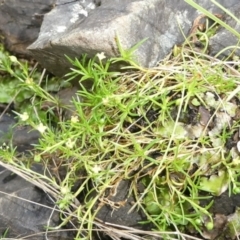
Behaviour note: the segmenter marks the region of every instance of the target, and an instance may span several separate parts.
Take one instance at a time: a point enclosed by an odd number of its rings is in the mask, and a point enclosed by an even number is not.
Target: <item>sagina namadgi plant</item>
[[[210,208],[215,196],[220,196],[227,188],[230,194],[239,192],[239,156],[236,146],[232,139],[238,130],[239,119],[237,102],[240,96],[236,89],[239,83],[239,71],[227,63],[188,48],[181,48],[174,58],[167,58],[154,68],[148,69],[141,68],[134,62],[133,66],[119,72],[111,72],[111,66],[123,60],[132,62],[128,54],[121,54],[126,57],[105,60],[102,53],[90,60],[86,56],[81,60],[70,60],[73,65],[71,71],[67,76],[69,80],[78,79],[80,87],[76,97],[72,99],[75,110],[69,120],[57,122],[56,126],[47,126],[46,122],[28,118],[24,113],[20,115],[29,125],[41,127],[42,137],[33,154],[32,160],[24,164],[9,151],[3,151],[1,164],[17,169],[34,176],[34,182],[54,197],[62,218],[62,226],[67,224],[76,230],[76,239],[93,239],[94,230],[102,231],[116,239],[123,237],[131,239],[139,239],[153,237],[192,239],[184,233],[203,234],[214,228],[214,220]],[[124,226],[110,227],[98,219],[98,212],[104,204],[117,211],[126,204],[127,199],[119,203],[112,201],[111,194],[117,194],[119,184],[124,180],[130,182],[129,195],[135,198],[131,209],[139,211],[144,215],[144,219],[140,224],[151,225],[152,231],[142,231]],[[43,163],[48,174],[41,176],[30,170],[29,166],[33,161]],[[49,95],[38,86],[37,94],[47,99]],[[32,87],[28,82],[25,86]]]

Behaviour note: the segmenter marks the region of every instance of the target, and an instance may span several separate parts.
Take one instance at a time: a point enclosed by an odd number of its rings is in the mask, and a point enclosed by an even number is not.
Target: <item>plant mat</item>
[[[224,239],[234,239],[238,234],[235,223],[231,222],[235,215],[221,216],[211,210],[216,198],[227,192],[229,196],[239,193],[239,122],[240,115],[239,102],[239,61],[222,61],[185,47],[176,57],[163,60],[157,67],[149,69],[135,68],[123,73],[107,71],[114,60],[110,59],[105,63],[96,59],[85,61],[73,60],[72,72],[68,74],[69,79],[79,77],[82,88],[72,101],[76,111],[69,120],[59,122],[57,127],[44,126],[41,130],[42,134],[39,145],[35,147],[32,160],[14,158],[4,151],[1,164],[16,172],[20,170],[22,176],[43,189],[56,199],[56,203],[62,214],[62,225],[76,230],[76,239],[102,239],[94,232],[103,232],[112,239]],[[128,204],[130,199],[131,205],[126,214],[132,215],[133,210],[145,215],[137,227],[110,222],[103,221],[98,214],[103,206],[107,206],[112,212],[121,211]],[[28,168],[32,161],[44,164],[46,173],[42,176],[37,175]],[[122,199],[114,199],[118,194],[118,187],[126,180],[130,187]],[[90,91],[84,88],[84,80],[93,79],[93,85]],[[31,90],[36,86],[31,81]],[[28,118],[25,122],[34,125]],[[144,225],[151,229],[146,231]]]

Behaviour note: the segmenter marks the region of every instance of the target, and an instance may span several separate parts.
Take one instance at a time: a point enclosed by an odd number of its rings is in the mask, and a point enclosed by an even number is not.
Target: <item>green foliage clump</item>
[[[79,91],[71,100],[74,110],[69,119],[49,121],[49,114],[41,111],[40,102],[45,101],[58,105],[57,100],[49,92],[52,88],[48,81],[37,81],[29,71],[29,67],[15,58],[4,54],[0,55],[0,72],[3,76],[7,72],[9,77],[14,79],[19,90],[14,89],[11,81],[2,87],[7,95],[1,95],[0,102],[9,101],[9,96],[17,95],[14,101],[19,102],[33,97],[29,112],[20,110],[18,114],[22,123],[30,125],[41,133],[42,137],[32,153],[32,157],[24,160],[17,158],[13,149],[0,151],[2,155],[1,164],[16,172],[25,173],[28,180],[30,175],[32,181],[54,197],[62,218],[60,227],[69,224],[76,229],[76,240],[92,239],[92,233],[96,228],[108,232],[108,227],[98,220],[98,212],[104,204],[114,207],[110,192],[114,194],[120,182],[127,179],[132,183],[128,194],[135,197],[132,208],[142,212],[146,220],[139,223],[152,225],[153,231],[147,234],[169,239],[174,235],[184,238],[186,232],[196,234],[212,230],[214,226],[214,219],[210,210],[214,197],[220,195],[228,189],[230,194],[239,192],[239,156],[236,145],[229,150],[228,143],[236,132],[239,124],[237,113],[238,108],[234,102],[239,100],[239,71],[235,67],[186,46],[174,50],[172,58],[167,58],[154,68],[146,69],[139,66],[131,56],[138,45],[127,51],[123,50],[117,37],[117,42],[121,56],[117,58],[105,59],[104,53],[98,53],[94,59],[88,59],[86,55],[79,59],[69,59],[72,65],[71,72],[65,76],[70,81],[79,79]],[[45,174],[34,173],[29,166],[38,162],[45,166]],[[112,71],[123,61],[131,64],[119,71]],[[111,234],[119,236],[120,227],[111,229]],[[66,83],[60,83],[60,87]]]

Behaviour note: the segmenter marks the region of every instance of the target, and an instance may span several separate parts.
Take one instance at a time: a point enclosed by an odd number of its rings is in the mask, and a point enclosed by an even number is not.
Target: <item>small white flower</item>
[[[9,56],[11,62],[14,63],[18,63],[18,61],[16,57],[14,56]]]
[[[92,169],[93,172],[97,174],[98,173],[103,169],[99,166],[98,165],[94,165],[94,167]]]
[[[66,146],[70,149],[72,149],[74,147],[75,143],[75,141],[73,141],[73,140],[69,138],[66,143]]]
[[[31,85],[34,83],[32,78],[27,78],[25,81],[26,84]]]
[[[27,112],[22,113],[24,114],[18,114],[21,120],[23,121],[27,121],[29,118],[29,116]]]
[[[71,192],[68,186],[62,186],[61,189],[61,193],[65,195]]]
[[[9,147],[6,143],[3,143],[1,147],[0,145],[0,149],[4,151],[6,151],[10,148]]]
[[[103,52],[99,53],[97,53],[96,56],[98,57],[99,61],[101,61],[106,58],[105,53]]]
[[[48,126],[44,126],[41,122],[36,128],[40,133],[44,133],[46,131],[47,127]]]
[[[71,123],[75,123],[79,122],[79,120],[78,116],[71,116]]]
[[[106,97],[102,99],[103,106],[104,105],[108,105],[110,100],[109,97]]]

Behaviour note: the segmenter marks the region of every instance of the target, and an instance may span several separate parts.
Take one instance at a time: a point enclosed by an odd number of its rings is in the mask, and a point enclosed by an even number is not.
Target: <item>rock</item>
[[[16,124],[16,120],[15,120],[13,115],[8,113],[5,113],[0,119],[0,143],[1,145],[9,141],[12,137],[12,129],[15,124]]]
[[[222,50],[230,46],[237,46],[239,41],[239,37],[231,33],[224,28],[222,26],[215,35],[211,38],[210,39],[210,53],[211,55],[215,55],[219,53]],[[237,21],[232,18],[228,16],[224,20],[226,24],[227,24],[236,31],[239,35],[240,37],[240,25]],[[229,56],[232,52],[235,56],[236,55],[240,56],[240,49],[231,48],[221,52],[223,53],[219,56],[221,57],[225,57]],[[237,19],[240,19],[240,3],[239,3],[232,8],[229,9],[230,13],[231,12],[235,15]]]
[[[57,0],[55,8],[45,15],[38,39],[28,48],[33,54],[36,59],[47,69],[55,75],[62,76],[69,71],[70,64],[65,57],[66,55],[72,58],[79,57],[83,54],[88,54],[89,58],[95,56],[97,53],[104,52],[107,57],[112,57],[120,55],[116,42],[117,35],[124,49],[129,49],[143,39],[148,38],[135,52],[135,58],[140,65],[148,67],[153,66],[167,55],[175,44],[181,44],[184,40],[183,34],[188,35],[194,21],[200,13],[193,8],[184,1],[173,0],[169,1],[163,0],[151,0],[147,1],[141,0],[124,0],[120,1],[116,0],[106,0],[98,1],[98,4],[92,0],[80,1],[75,1]],[[195,2],[215,13],[221,13],[222,11],[213,5],[211,1],[206,1],[199,0]],[[237,4],[239,0],[219,0],[218,2],[224,6],[229,8]]]
[[[46,239],[53,240],[61,240],[74,239],[68,231],[54,231],[56,232],[46,231],[46,226],[55,227],[60,224],[59,211],[52,211],[56,204],[49,197],[47,194],[40,189],[24,179],[8,170],[4,169],[0,163],[0,227],[0,237],[2,232],[8,229],[7,237],[16,238],[23,238],[31,235],[31,240],[42,240]],[[36,144],[40,136],[40,133],[29,126],[16,126],[16,122],[15,115],[7,113],[0,118],[0,144],[1,149],[7,148],[7,146],[11,144],[16,147],[18,152],[22,153],[33,148],[32,144]],[[32,168],[33,171],[40,173],[44,175],[43,167],[40,165],[34,165]]]
[[[38,143],[39,137],[40,139],[40,135],[39,131],[32,129],[32,127],[28,126],[16,126],[13,130],[12,142],[13,146],[17,148],[17,151],[22,152],[33,149],[33,145]]]
[[[0,147],[4,147],[4,145],[7,145],[12,144],[14,148],[15,146],[19,152],[23,152],[32,149],[34,144],[38,143],[38,140],[40,136],[40,133],[36,130],[33,129],[29,126],[15,126],[16,122],[15,115],[9,113],[5,113],[0,119]]]
[[[31,54],[26,48],[37,39],[41,24],[43,19],[43,15],[51,10],[56,0],[43,0],[39,1],[33,0],[0,0],[0,34],[5,38],[5,42],[7,49],[15,53],[20,54],[25,56]]]
[[[54,205],[45,192],[26,181],[22,178],[1,167],[0,168],[0,221],[1,231],[8,229],[7,238],[21,239],[30,235],[32,236],[28,239],[35,240],[41,240],[45,239],[54,240],[65,240],[69,239],[66,231],[47,232],[45,226],[57,227],[60,222],[59,213],[53,210]],[[33,170],[37,172],[42,171],[41,165],[36,165]]]
[[[73,102],[73,98],[76,101],[80,101],[79,96],[77,96],[77,91],[79,90],[75,87],[70,87],[72,88],[66,88],[59,91],[54,97],[58,100],[59,106],[62,110],[63,115],[63,119],[68,120],[70,120],[72,116],[76,115],[76,110],[75,106]]]
[[[105,203],[98,212],[96,217],[100,219],[106,223],[117,224],[121,226],[125,226],[130,227],[139,228],[143,229],[144,227],[148,229],[149,225],[145,225],[139,224],[139,222],[146,220],[146,216],[145,215],[141,210],[137,211],[138,210],[134,209],[130,211],[133,205],[134,202],[135,204],[135,199],[131,193],[129,196],[129,192],[131,181],[127,180],[121,180],[118,185],[112,194],[112,196],[106,198]],[[100,201],[100,205],[104,202],[104,198]]]
[[[76,116],[76,109],[74,104],[73,101],[77,101],[80,102],[81,100],[79,96],[77,94],[78,88],[76,87],[68,87],[70,88],[66,88],[62,89],[56,93],[52,93],[52,97],[56,99],[55,103],[52,101],[43,101],[41,105],[41,109],[45,111],[48,111],[50,110],[55,113],[56,121],[61,121],[70,120],[72,116]]]

